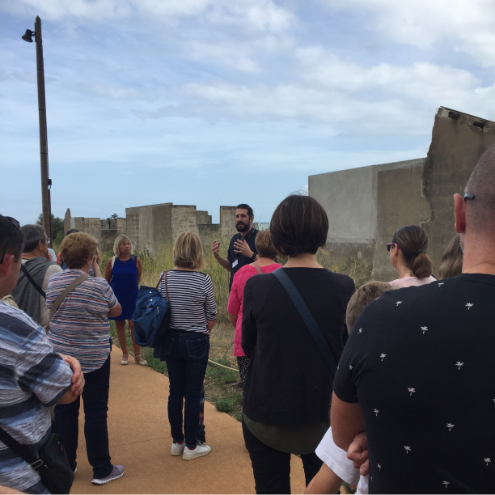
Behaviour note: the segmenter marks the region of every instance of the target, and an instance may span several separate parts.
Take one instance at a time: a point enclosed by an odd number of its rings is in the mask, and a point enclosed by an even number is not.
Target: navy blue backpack
[[[132,319],[134,323],[135,340],[139,346],[152,348],[159,347],[163,340],[169,327],[170,319],[170,313],[168,300],[167,271],[163,274],[158,283],[156,288],[144,286],[141,286],[137,297],[136,307]],[[163,298],[159,292],[158,288],[163,278],[165,275],[165,283],[167,298]]]

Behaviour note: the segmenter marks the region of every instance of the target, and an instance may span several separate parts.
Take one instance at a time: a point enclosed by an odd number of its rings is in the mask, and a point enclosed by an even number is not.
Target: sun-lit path
[[[102,486],[91,485],[92,470],[87,461],[83,431],[83,413],[80,414],[80,444],[78,452],[78,468],[71,493],[254,493],[254,482],[249,457],[243,442],[241,424],[227,414],[218,412],[212,404],[205,403],[206,441],[212,448],[212,452],[207,456],[190,461],[183,461],[182,456],[174,457],[170,455],[171,438],[166,409],[166,402],[168,390],[168,378],[147,367],[139,367],[130,360],[127,367],[120,365],[121,350],[113,346],[110,387],[109,420],[110,451],[113,463],[124,465],[126,472],[122,478]],[[292,469],[292,493],[304,492],[304,478],[301,461],[293,456]]]

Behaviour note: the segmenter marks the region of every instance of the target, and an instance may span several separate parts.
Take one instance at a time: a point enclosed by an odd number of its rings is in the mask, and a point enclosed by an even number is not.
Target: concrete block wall
[[[222,235],[227,235],[229,239],[236,232],[235,225],[235,207],[220,207],[220,224],[213,224],[211,215],[206,211],[198,211],[195,206],[174,205],[170,202],[156,205],[150,205],[126,208],[126,218],[118,218],[113,220],[87,219],[83,217],[72,217],[68,208],[64,221],[65,231],[74,228],[92,235],[99,241],[101,249],[107,251],[112,249],[116,237],[122,233],[127,235],[132,242],[134,252],[147,252],[152,255],[157,255],[163,249],[169,249],[178,235],[183,232],[190,231],[199,235],[206,250],[214,239],[222,239]]]
[[[495,123],[453,110],[441,107],[435,117],[431,143],[427,157],[408,161],[372,166],[317,175],[309,177],[309,194],[320,202],[328,213],[330,226],[327,245],[330,250],[332,262],[344,257],[352,257],[363,262],[369,271],[369,278],[381,280],[391,280],[399,276],[391,265],[386,246],[391,240],[396,230],[404,225],[413,224],[421,225],[429,234],[429,254],[433,261],[434,274],[438,273],[443,251],[454,235],[453,196],[456,192],[461,193],[477,161],[484,152],[495,143]]]

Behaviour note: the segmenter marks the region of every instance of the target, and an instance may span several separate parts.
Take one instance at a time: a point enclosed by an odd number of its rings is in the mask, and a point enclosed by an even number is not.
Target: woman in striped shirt
[[[87,279],[74,288],[65,298],[51,319],[48,337],[55,351],[75,357],[80,361],[86,384],[82,395],[85,415],[85,423],[84,430],[88,460],[93,468],[93,484],[105,484],[120,477],[125,473],[123,466],[111,464],[110,460],[107,420],[110,368],[110,342],[108,316],[117,316],[121,314],[121,307],[112,290],[102,276],[96,262],[98,245],[96,240],[86,233],[72,233],[63,240],[61,247],[62,258],[69,269],[50,277],[46,294],[46,305],[50,309],[60,294],[73,282],[93,266],[96,276]],[[79,396],[73,403],[55,406],[55,421],[57,429],[63,438],[70,465],[74,472],[77,468],[76,457],[78,445],[78,420],[80,401]]]
[[[179,235],[173,247],[173,260],[175,269],[162,273],[159,291],[163,297],[167,297],[171,314],[170,329],[159,352],[160,358],[166,362],[169,374],[170,390],[168,401],[168,413],[173,441],[171,455],[183,455],[183,460],[189,460],[206,455],[211,451],[210,447],[198,441],[198,422],[200,399],[210,348],[209,335],[215,323],[217,310],[215,305],[212,281],[209,276],[199,271],[203,261],[203,248],[198,236],[190,232],[186,232]],[[184,422],[182,415],[183,401],[185,397]]]

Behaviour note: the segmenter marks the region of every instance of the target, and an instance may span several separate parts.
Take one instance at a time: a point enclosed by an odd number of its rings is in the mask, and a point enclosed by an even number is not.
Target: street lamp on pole
[[[41,181],[42,195],[42,210],[43,226],[46,231],[47,237],[51,238],[51,207],[50,190],[52,182],[49,178],[48,155],[47,125],[46,116],[45,87],[42,39],[41,18],[37,16],[35,22],[35,31],[27,30],[22,39],[31,43],[34,36],[36,43],[37,81],[38,95],[39,119],[40,147]]]

